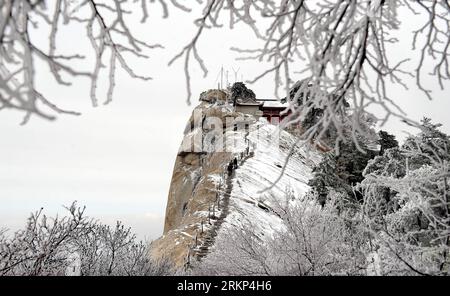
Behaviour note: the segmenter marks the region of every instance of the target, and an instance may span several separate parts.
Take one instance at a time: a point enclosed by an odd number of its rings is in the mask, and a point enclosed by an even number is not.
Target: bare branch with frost
[[[88,79],[91,85],[90,95],[93,106],[98,106],[98,92],[97,87],[101,72],[108,66],[109,85],[105,103],[111,102],[116,81],[115,75],[118,65],[132,77],[148,81],[151,77],[136,73],[129,61],[129,55],[142,59],[148,58],[146,51],[163,46],[156,44],[150,44],[137,38],[130,27],[129,16],[134,6],[126,1],[117,0],[111,1],[92,0],[82,1],[58,0],[53,2],[18,0],[1,0],[0,5],[0,109],[13,109],[25,112],[23,123],[27,122],[32,114],[47,119],[55,119],[54,112],[76,115],[80,113],[64,110],[58,107],[54,100],[47,98],[42,86],[36,83],[35,76],[37,64],[43,63],[48,66],[55,82],[65,86],[70,86],[72,82],[66,77],[76,78],[81,77]],[[58,36],[62,26],[75,26],[80,23],[86,27],[86,37],[90,42],[94,54],[91,70],[81,70],[81,66],[77,64],[81,59],[90,62],[89,58],[81,54],[75,46],[72,53],[68,54],[58,52]],[[48,36],[48,49],[34,41],[33,34],[42,34],[47,27],[49,31]],[[142,9],[147,13],[148,5],[142,5]],[[108,64],[104,63],[105,58],[109,60]]]
[[[266,0],[237,2],[230,0],[213,0],[205,2],[199,30],[178,57],[185,54],[185,71],[189,99],[190,97],[190,78],[189,58],[197,55],[187,49],[194,49],[204,29],[218,27],[219,17],[229,15],[229,24],[231,28],[240,23],[250,26],[264,45],[253,49],[231,48],[239,54],[239,60],[254,60],[271,63],[266,70],[248,82],[255,82],[269,75],[273,75],[276,97],[282,97],[281,87],[283,85],[285,96],[293,98],[293,103],[288,107],[293,113],[284,125],[290,125],[303,120],[314,109],[321,108],[325,111],[318,122],[304,131],[303,138],[307,140],[315,139],[319,141],[324,138],[328,130],[336,130],[338,135],[336,144],[343,140],[344,112],[351,115],[353,134],[361,131],[361,120],[371,107],[378,106],[384,111],[379,119],[381,126],[392,117],[398,117],[416,126],[419,124],[409,119],[390,94],[388,82],[408,88],[405,79],[415,76],[417,85],[431,98],[430,92],[423,86],[429,60],[434,63],[432,75],[436,77],[442,88],[449,75],[449,5],[444,1],[431,0],[427,1],[380,0],[354,1],[310,1],[306,0],[294,1],[287,0],[279,1]],[[400,43],[393,33],[403,24],[397,10],[409,8],[415,11],[422,10],[428,16],[428,21],[415,32],[412,32],[414,49],[420,45],[419,52],[422,58],[418,61],[413,61],[406,58],[397,60],[390,55],[392,48]],[[301,87],[293,94],[289,92],[294,82],[307,79],[309,87]],[[414,76],[406,70],[406,66],[414,62],[418,63],[416,72]],[[300,105],[294,103],[307,92],[311,95]],[[204,62],[198,59],[202,67]]]
[[[115,227],[107,226],[85,216],[85,208],[79,207],[74,203],[66,208],[68,215],[61,217],[49,217],[44,214],[42,209],[34,213],[29,217],[25,228],[12,234],[5,230],[0,230],[0,275],[82,275],[86,276],[93,275],[125,275],[129,276],[138,275],[168,275],[175,272],[170,261],[164,258],[158,261],[149,258],[149,244],[141,241],[137,241],[135,235],[119,221]]]

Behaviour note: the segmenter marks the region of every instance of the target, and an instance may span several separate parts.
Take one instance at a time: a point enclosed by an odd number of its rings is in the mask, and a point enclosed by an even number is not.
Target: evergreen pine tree
[[[388,132],[381,130],[380,130],[378,134],[379,136],[378,144],[380,145],[380,155],[383,155],[386,150],[391,148],[395,148],[399,146],[399,144],[394,135],[388,133]]]
[[[375,157],[375,152],[368,149],[362,144],[364,151],[360,151],[356,146],[352,140],[344,143],[341,143],[339,155],[332,153],[328,154],[318,166],[313,169],[313,177],[308,184],[317,192],[319,204],[323,205],[330,190],[332,189],[338,192],[345,193],[351,200],[358,201],[362,200],[362,196],[359,192],[355,192],[353,188],[364,179],[363,172],[369,160]]]

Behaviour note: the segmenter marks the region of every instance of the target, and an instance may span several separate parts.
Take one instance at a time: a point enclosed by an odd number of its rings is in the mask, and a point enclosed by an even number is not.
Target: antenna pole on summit
[[[223,65],[221,68],[221,78],[220,89],[222,89],[223,85]]]
[[[229,78],[228,80],[229,75],[229,71],[227,69],[226,74],[226,87],[230,86],[229,85]]]
[[[234,82],[237,82],[238,78],[238,75],[240,68],[239,68],[236,70],[232,67],[234,74]]]

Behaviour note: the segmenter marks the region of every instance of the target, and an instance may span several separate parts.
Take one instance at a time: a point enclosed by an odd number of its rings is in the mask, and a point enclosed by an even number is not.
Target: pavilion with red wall
[[[260,107],[260,111],[262,111],[262,117],[266,118],[267,119],[269,123],[276,125],[280,123],[283,119],[290,115],[291,111],[285,112],[284,112],[287,106],[288,105],[277,100],[259,100],[258,101],[263,103]]]

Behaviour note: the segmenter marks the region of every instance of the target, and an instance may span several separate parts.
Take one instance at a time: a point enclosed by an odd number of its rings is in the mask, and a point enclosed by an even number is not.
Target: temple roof
[[[264,103],[251,99],[248,99],[244,100],[240,99],[237,99],[236,104],[242,106],[260,106]]]
[[[264,100],[266,101],[262,101],[263,107],[274,108],[286,108],[288,106],[286,102],[283,103],[283,102],[276,100]]]

